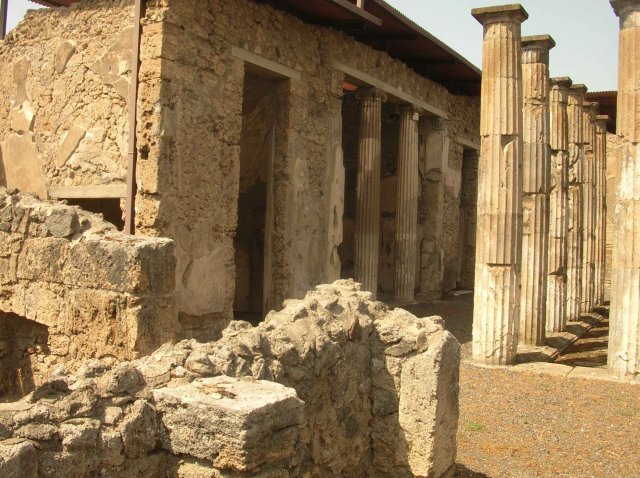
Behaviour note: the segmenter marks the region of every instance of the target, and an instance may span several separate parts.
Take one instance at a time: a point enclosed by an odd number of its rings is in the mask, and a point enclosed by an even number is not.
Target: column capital
[[[602,134],[606,134],[607,130],[607,126],[610,121],[610,117],[607,115],[597,115],[595,118],[595,122],[598,127],[599,128],[597,132]]]
[[[372,87],[364,87],[357,90],[356,97],[359,99],[379,99],[384,103],[387,99],[387,94],[382,90],[378,88]]]
[[[407,103],[405,104],[399,105],[398,110],[401,115],[412,115],[413,117],[412,119],[416,121],[419,120],[419,116],[423,114],[424,110],[418,106],[411,104]]]
[[[547,52],[556,46],[555,40],[548,34],[543,35],[523,36],[521,40],[523,50],[537,49],[547,51]]]
[[[471,14],[477,21],[483,25],[491,23],[505,22],[506,23],[521,23],[528,19],[528,14],[522,5],[518,4],[509,4],[507,5],[503,5],[472,9]]]
[[[552,87],[555,87],[559,89],[568,90],[572,85],[572,81],[570,77],[553,77],[555,78],[550,78],[550,82]]]
[[[614,11],[617,16],[621,16],[621,14],[625,9],[629,8],[633,10],[640,10],[640,0],[610,0],[610,3]]]
[[[583,84],[573,84],[569,89],[569,94],[570,96],[579,98],[579,103],[581,106],[584,102],[584,97],[588,90],[586,86]]]
[[[587,109],[594,119],[596,118],[599,111],[600,105],[598,102],[586,102],[584,105],[586,109]]]

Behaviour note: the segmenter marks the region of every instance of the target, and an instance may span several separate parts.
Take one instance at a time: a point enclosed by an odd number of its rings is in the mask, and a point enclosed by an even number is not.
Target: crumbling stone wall
[[[344,75],[335,68],[338,61],[371,75],[448,112],[451,116],[450,134],[477,139],[479,111],[478,98],[457,97],[383,53],[369,48],[331,29],[305,24],[294,16],[250,0],[178,1],[150,2],[143,34],[142,86],[140,96],[140,145],[147,159],[139,163],[138,228],[148,234],[163,234],[176,240],[178,300],[181,319],[198,336],[215,336],[232,316],[234,273],[232,238],[237,224],[238,180],[244,64],[232,55],[232,47],[240,48],[300,73],[301,79],[290,79],[287,109],[279,132],[282,149],[275,159],[273,193],[272,296],[270,302],[275,306],[288,297],[300,297],[316,284],[333,280],[341,275],[337,249],[342,240],[342,199],[344,187],[342,156],[341,104]],[[214,276],[207,276],[207,271],[216,271]]]
[[[0,132],[1,185],[35,193],[46,199],[50,187],[110,185],[125,185],[127,163],[127,103],[130,79],[133,12],[131,0],[85,0],[68,8],[31,11],[0,45],[0,116],[3,120]]]
[[[94,357],[100,358],[131,359],[150,352],[179,333],[175,310],[173,292],[174,263],[172,241],[165,239],[126,236],[98,216],[58,202],[43,202],[28,194],[10,194],[0,187],[0,311],[46,327],[46,333],[26,334],[34,338],[27,366],[22,368],[24,379],[39,383],[55,364],[64,364],[73,369],[82,359]],[[15,347],[20,345],[16,329],[20,324],[14,322],[11,331],[2,330]]]
[[[456,448],[459,345],[436,318],[419,319],[405,311],[374,302],[351,281],[339,281],[308,293],[305,299],[288,301],[283,310],[270,313],[265,322],[254,328],[244,322],[232,322],[218,342],[198,343],[193,340],[163,346],[149,357],[112,366],[96,361],[87,363],[77,375],[57,375],[20,402],[0,405],[0,475],[21,469],[24,477],[41,476],[89,476],[100,470],[103,476],[152,476],[317,477],[439,477],[452,470]]]
[[[270,295],[264,302],[275,307],[288,297],[302,297],[312,286],[341,276],[337,249],[343,239],[342,210],[345,195],[341,110],[344,74],[335,66],[339,62],[373,76],[448,113],[450,137],[478,138],[479,99],[452,95],[445,88],[415,73],[401,62],[329,28],[305,24],[296,17],[252,0],[149,0],[143,29],[138,107],[137,230],[143,234],[168,237],[175,241],[177,307],[181,324],[188,335],[203,338],[217,337],[232,317],[235,292],[235,266],[233,240],[237,226],[244,73],[244,62],[232,54],[235,47],[283,66],[300,75],[300,79],[284,79],[284,99],[278,120],[271,192],[273,211],[270,259]],[[13,67],[0,73],[0,115],[10,119],[0,137],[8,184],[44,195],[50,187],[123,184],[126,172],[127,118],[126,93],[130,74],[131,0],[83,0],[72,7],[32,12],[0,47],[0,59]],[[432,260],[453,262],[444,237],[434,245],[435,254],[421,268],[429,268]],[[441,222],[451,212],[442,207],[437,210]],[[457,212],[455,196],[448,204]]]

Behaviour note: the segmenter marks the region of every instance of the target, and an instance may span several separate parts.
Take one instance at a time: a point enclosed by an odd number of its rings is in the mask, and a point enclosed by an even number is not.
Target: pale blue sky
[[[591,91],[617,90],[617,47],[618,21],[607,0],[520,0],[530,17],[523,25],[523,35],[551,34],[558,44],[551,54],[551,76],[569,76],[577,83],[585,83]],[[482,27],[470,16],[470,10],[475,7],[506,3],[510,1],[472,0],[386,0],[393,6],[476,65],[481,65]],[[22,17],[27,8],[34,8],[35,4],[25,0],[9,0],[9,29],[13,27]]]

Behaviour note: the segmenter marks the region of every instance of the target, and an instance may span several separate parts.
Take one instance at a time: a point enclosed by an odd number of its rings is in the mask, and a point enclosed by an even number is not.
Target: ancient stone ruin
[[[454,466],[456,447],[459,346],[437,317],[420,319],[400,309],[389,309],[349,280],[318,287],[303,299],[286,301],[284,309],[271,312],[257,328],[239,320],[228,325],[219,341],[200,344],[193,339],[165,345],[141,360],[111,364],[96,360],[86,362],[76,374],[70,374],[62,366],[23,400],[0,405],[0,475],[29,478],[39,476],[170,476],[301,477],[387,477],[442,476]]]

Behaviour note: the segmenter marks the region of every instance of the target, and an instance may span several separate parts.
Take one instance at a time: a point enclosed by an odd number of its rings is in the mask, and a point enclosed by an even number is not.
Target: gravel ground
[[[464,478],[527,478],[532,477],[584,478],[595,477],[618,478],[640,478],[640,386],[606,381],[567,378],[498,369],[479,368],[465,362],[461,366],[460,387],[460,416],[458,436],[458,476]],[[471,294],[438,301],[405,307],[419,316],[440,315],[445,319],[445,326],[461,341],[464,360],[469,358],[470,350],[473,298]],[[594,330],[592,340],[602,335]],[[571,352],[585,352],[579,346]]]

